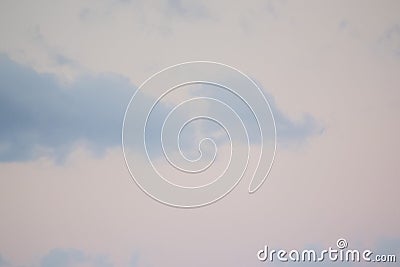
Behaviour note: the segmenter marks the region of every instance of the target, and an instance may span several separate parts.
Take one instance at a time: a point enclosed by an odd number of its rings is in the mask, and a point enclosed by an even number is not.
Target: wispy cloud
[[[3,258],[0,253],[0,267],[5,267],[9,266],[5,260],[4,258],[3,260]]]
[[[72,248],[57,248],[49,251],[41,260],[39,267],[65,267],[82,266],[82,265],[86,266],[99,267],[110,267],[114,266],[113,264],[107,256],[103,254],[94,255],[90,255],[81,250],[76,249]]]
[[[171,0],[167,0],[167,4],[169,11],[175,14],[183,17],[196,18],[196,19],[200,18],[204,18],[209,16],[207,8],[198,1],[191,1]]]
[[[77,264],[87,261],[87,259],[83,252],[79,250],[73,249],[52,249],[48,254],[44,256],[42,260],[41,259],[40,267],[63,267],[74,266]]]
[[[382,49],[386,52],[391,54],[397,57],[400,57],[400,24],[395,24],[391,26],[384,32],[383,36],[379,39],[378,43]]]

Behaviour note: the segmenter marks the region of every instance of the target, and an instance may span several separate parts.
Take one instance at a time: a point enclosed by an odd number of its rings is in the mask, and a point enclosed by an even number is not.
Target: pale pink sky
[[[338,238],[345,237],[352,248],[378,249],[387,245],[387,253],[400,253],[399,165],[400,107],[400,1],[243,1],[239,3],[228,1],[181,2],[177,1],[100,1],[3,1],[0,5],[0,53],[40,75],[52,74],[60,85],[68,86],[86,75],[96,77],[105,73],[125,77],[133,87],[138,86],[152,74],[170,65],[191,60],[212,60],[235,66],[257,80],[275,102],[281,113],[296,125],[308,113],[323,130],[295,140],[279,140],[275,163],[270,175],[261,189],[253,195],[247,194],[248,180],[242,181],[236,189],[221,201],[204,208],[185,210],[167,207],[146,196],[131,179],[125,165],[120,143],[108,146],[104,153],[97,153],[83,140],[77,140],[61,162],[45,153],[27,159],[0,162],[0,266],[46,266],[44,260],[55,249],[81,252],[87,258],[70,262],[68,266],[110,266],[149,266],[261,266],[265,264],[257,261],[256,252],[266,244],[276,248],[301,249],[309,246],[332,247]],[[7,142],[0,139],[0,152]],[[28,89],[27,99],[35,93]]]

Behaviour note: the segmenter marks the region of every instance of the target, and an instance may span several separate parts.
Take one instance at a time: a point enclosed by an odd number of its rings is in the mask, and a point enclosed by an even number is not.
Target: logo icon
[[[171,66],[155,74],[146,80],[134,94],[129,103],[124,116],[122,134],[122,144],[125,161],[132,178],[145,193],[157,201],[174,207],[187,208],[201,207],[215,202],[224,197],[236,187],[243,177],[252,177],[247,192],[254,193],[261,187],[271,170],[276,150],[276,128],[271,108],[263,92],[252,79],[237,69],[224,64],[206,61],[194,61]]]

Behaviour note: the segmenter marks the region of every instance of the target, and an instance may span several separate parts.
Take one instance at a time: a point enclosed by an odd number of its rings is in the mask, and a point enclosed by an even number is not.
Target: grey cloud
[[[303,115],[302,119],[298,121],[293,121],[287,118],[276,106],[274,101],[270,101],[271,107],[274,113],[276,123],[278,140],[281,143],[286,144],[294,141],[301,142],[305,140],[309,137],[315,135],[322,134],[324,130],[322,126],[317,122],[315,118],[308,114]]]
[[[5,56],[0,56],[0,161],[13,161],[28,160],[46,154],[60,160],[68,153],[77,142],[84,142],[94,152],[101,153],[110,147],[120,146],[121,140],[121,132],[124,113],[129,100],[136,89],[127,79],[120,76],[108,74],[80,77],[75,83],[64,85],[59,83],[53,75],[47,74],[40,74],[26,67],[19,65]],[[279,142],[296,141],[301,141],[318,132],[317,122],[310,116],[306,116],[300,121],[293,121],[287,118],[277,107],[271,96],[268,97],[275,116]],[[149,132],[158,132],[165,115],[172,107],[160,106],[159,113],[153,114],[156,124],[150,125]],[[189,133],[189,139],[183,142],[193,147],[192,133]],[[153,138],[150,146],[156,146],[160,142]],[[154,101],[149,96],[144,101]]]
[[[70,85],[61,85],[52,75],[44,74],[39,74],[32,70],[21,66],[3,56],[0,59],[0,160],[8,161],[29,159],[36,156],[40,147],[49,148],[58,155],[68,152],[72,144],[79,140],[88,141],[94,150],[101,151],[108,147],[117,145],[120,141],[120,133],[124,111],[130,97],[135,89],[127,79],[114,75],[104,75],[93,77],[88,76],[82,78]]]
[[[0,60],[0,161],[15,161],[28,160],[46,154],[51,156],[57,160],[62,160],[77,142],[83,142],[94,152],[100,154],[110,147],[120,146],[121,142],[122,123],[126,107],[132,95],[137,89],[127,79],[117,75],[108,74],[81,77],[72,84],[64,85],[59,83],[53,75],[47,74],[40,74],[30,69],[17,64],[3,55]],[[153,115],[154,120],[158,122],[162,121],[162,114],[166,114],[165,108],[162,104],[158,109],[159,113]],[[150,124],[148,129],[150,133],[156,132],[162,123]],[[142,95],[143,101],[155,101],[150,97]],[[157,146],[157,142],[153,141],[148,145]],[[141,117],[142,113],[136,115]]]
[[[290,145],[288,144],[303,142],[309,137],[323,133],[323,127],[317,122],[315,118],[308,114],[303,115],[301,119],[296,121],[289,118],[280,110],[276,104],[272,95],[268,94],[264,88],[260,85],[258,85],[265,94],[274,117],[276,126],[278,143],[285,145]],[[256,136],[259,131],[257,122],[254,118],[251,111],[239,98],[225,90],[215,90],[215,87],[211,88],[206,86],[202,86],[197,94],[206,95],[213,98],[219,99],[231,106],[244,122],[249,135],[250,142],[255,143],[259,142],[260,138]],[[254,112],[257,116],[262,116],[263,112],[264,111],[255,109]],[[205,132],[210,133],[210,129],[203,129]],[[210,113],[217,113],[218,109],[214,111]]]
[[[48,254],[44,256],[42,260],[41,259],[40,267],[67,267],[76,265],[76,264],[85,262],[86,260],[84,253],[79,250],[73,249],[52,249]]]
[[[169,9],[173,12],[172,13],[185,17],[200,18],[204,18],[209,16],[207,8],[198,1],[189,1],[173,0],[169,0],[167,1]]]
[[[343,19],[339,22],[338,26],[340,30],[344,30],[345,29],[349,26],[349,22],[345,19]]]
[[[383,35],[378,42],[381,48],[387,52],[392,53],[397,57],[400,57],[400,24],[394,24],[385,31]]]
[[[396,255],[397,261],[399,261],[400,253],[400,238],[394,238],[390,239],[386,238],[386,239],[380,241],[377,246],[375,253],[379,253],[382,255]]]
[[[5,267],[9,266],[6,261],[1,255],[0,253],[0,267]]]
[[[110,259],[105,255],[98,255],[92,260],[94,265],[94,266],[99,267],[112,267],[113,265],[110,261]]]
[[[113,265],[107,256],[102,254],[101,255],[89,256],[81,250],[71,248],[67,249],[63,248],[56,248],[58,249],[53,249],[46,254],[42,259],[39,266],[42,267],[71,267],[76,266],[80,264],[89,264],[95,267],[112,267]]]
[[[129,265],[131,267],[136,267],[138,266],[139,258],[139,254],[138,252],[134,252],[131,257]]]

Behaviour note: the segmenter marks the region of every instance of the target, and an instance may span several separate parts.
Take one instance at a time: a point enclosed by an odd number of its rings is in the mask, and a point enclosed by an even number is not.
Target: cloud
[[[131,267],[137,267],[138,265],[139,258],[139,254],[138,252],[134,252],[131,257],[129,265]]]
[[[0,160],[7,161],[28,159],[50,150],[51,155],[58,155],[67,152],[76,141],[87,141],[95,151],[101,151],[110,146],[114,146],[120,144],[120,133],[124,111],[130,97],[135,89],[128,80],[116,75],[109,74],[96,76],[87,76],[79,78],[76,82],[68,85],[62,85],[52,75],[44,74],[39,74],[32,70],[17,64],[2,55],[0,62]]]
[[[179,15],[186,18],[188,17],[195,18],[204,18],[209,16],[209,12],[205,6],[201,5],[199,1],[194,1],[190,2],[178,0],[168,0],[167,5],[173,15]]]
[[[391,26],[384,32],[383,36],[379,39],[378,44],[380,48],[384,51],[393,55],[397,58],[400,56],[400,24],[396,24]]]
[[[86,261],[86,257],[82,251],[74,249],[52,249],[48,254],[44,256],[42,260],[41,259],[40,267],[70,267],[74,266],[79,263],[82,263]]]
[[[113,265],[109,259],[106,255],[102,254],[91,256],[81,250],[70,248],[69,249],[63,248],[57,248],[49,251],[42,259],[39,266],[42,267],[71,267],[80,266],[103,267],[112,267]]]
[[[305,114],[298,120],[293,120],[287,117],[281,109],[277,105],[274,98],[262,85],[258,83],[258,87],[262,90],[269,104],[274,117],[277,133],[277,142],[284,145],[290,145],[294,143],[300,143],[306,141],[308,137],[323,133],[323,128],[315,118],[309,114]],[[260,143],[259,130],[257,122],[255,119],[254,114],[259,117],[266,115],[264,109],[258,106],[251,106],[252,110],[239,98],[227,90],[223,90],[214,86],[200,86],[199,90],[194,90],[192,95],[193,97],[206,96],[220,100],[230,106],[234,110],[244,123],[249,136],[250,143]],[[217,114],[221,113],[221,109],[217,108],[212,109],[207,111],[213,114]],[[204,127],[202,130],[208,134],[213,133],[212,128],[208,127]],[[188,142],[192,142],[194,140],[185,140]]]
[[[110,261],[108,257],[105,255],[98,255],[93,259],[93,263],[95,267],[112,267],[113,265]]]
[[[396,255],[397,262],[398,260],[399,262],[400,252],[400,238],[398,237],[393,237],[391,238],[387,238],[380,240],[380,241],[377,245],[375,253],[378,253],[382,255]]]
[[[8,265],[4,258],[1,256],[1,253],[0,256],[0,267],[7,267]]]
[[[120,146],[122,121],[125,109],[135,88],[127,79],[117,75],[109,74],[103,74],[95,76],[82,76],[72,83],[68,84],[62,84],[51,74],[40,74],[26,67],[19,65],[5,56],[0,56],[0,161],[11,161],[26,160],[45,155],[61,159],[65,156],[76,143],[82,142],[89,146],[95,153],[101,153],[108,147]],[[317,128],[315,120],[310,116],[305,117],[303,121],[297,122],[288,119],[278,108],[270,95],[270,103],[275,116],[279,140],[282,142],[290,140],[303,140],[315,133]],[[172,109],[165,104],[160,106],[159,113],[153,115],[156,122],[149,132],[155,132],[160,126],[165,112]],[[144,101],[154,101],[151,97],[144,96]],[[154,140],[153,145],[158,144]],[[250,127],[249,132],[253,132]]]

